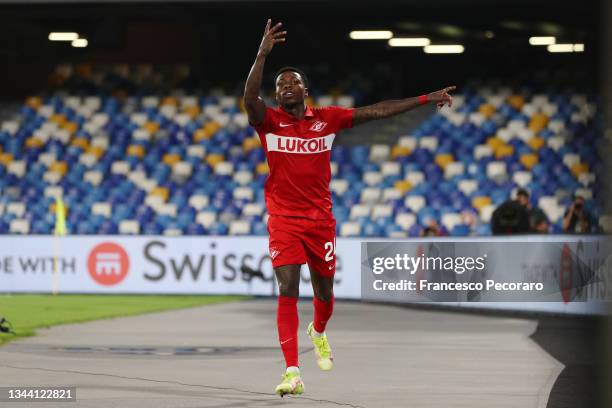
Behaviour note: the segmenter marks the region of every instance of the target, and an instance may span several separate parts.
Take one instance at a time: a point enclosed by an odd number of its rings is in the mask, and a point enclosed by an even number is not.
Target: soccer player
[[[256,129],[267,157],[270,173],[265,186],[265,197],[268,213],[269,251],[279,288],[277,319],[279,341],[287,366],[282,382],[275,389],[279,395],[304,393],[304,385],[300,375],[298,359],[298,321],[297,302],[299,294],[300,268],[303,263],[308,263],[314,294],[314,316],[306,331],[313,344],[318,365],[321,370],[331,370],[333,366],[332,352],[325,332],[327,323],[332,315],[334,303],[333,284],[336,264],[335,253],[336,223],[332,213],[332,203],[329,185],[331,176],[330,153],[336,134],[341,130],[373,120],[387,118],[431,102],[440,108],[453,102],[449,92],[455,90],[453,86],[419,97],[379,102],[373,105],[352,109],[336,107],[313,108],[305,104],[309,85],[305,74],[297,68],[287,67],[280,70],[275,78],[277,108],[267,107],[260,95],[265,59],[276,44],[285,42],[287,32],[282,30],[282,23],[272,24],[268,19],[256,58],[247,78],[244,94],[244,101],[250,124]]]

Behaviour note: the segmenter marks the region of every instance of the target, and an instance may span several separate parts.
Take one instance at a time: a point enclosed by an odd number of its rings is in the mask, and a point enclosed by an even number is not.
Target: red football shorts
[[[308,264],[309,268],[322,276],[330,277],[334,276],[336,267],[335,247],[336,229],[336,223],[335,219],[323,220],[316,220],[299,217],[291,217],[276,215],[269,215],[267,227],[269,234],[269,251],[273,267],[277,267],[292,264]]]

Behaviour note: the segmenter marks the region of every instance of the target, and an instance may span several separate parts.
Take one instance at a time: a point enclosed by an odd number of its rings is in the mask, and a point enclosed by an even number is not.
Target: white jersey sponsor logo
[[[307,139],[295,137],[281,136],[269,133],[266,136],[267,147],[269,152],[273,151],[298,154],[315,154],[331,150],[332,145],[336,134],[330,134],[322,137]]]
[[[327,122],[317,121],[310,127],[310,130],[318,132],[320,132],[327,126]]]

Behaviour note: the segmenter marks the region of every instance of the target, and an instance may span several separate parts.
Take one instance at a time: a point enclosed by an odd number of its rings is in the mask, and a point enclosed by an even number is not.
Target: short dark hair
[[[526,189],[522,188],[519,188],[517,192],[517,196],[523,195],[527,197],[531,196],[530,195],[529,193]]]
[[[309,82],[307,77],[305,73],[300,69],[295,67],[289,66],[285,66],[277,71],[274,78],[275,84],[277,79],[282,73],[287,72],[294,72],[299,74],[302,79],[303,82],[305,87],[309,87]]]

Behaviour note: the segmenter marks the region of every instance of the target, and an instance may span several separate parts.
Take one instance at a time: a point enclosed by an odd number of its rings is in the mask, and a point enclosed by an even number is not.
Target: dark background
[[[359,2],[310,0],[310,1],[270,1],[114,2],[96,3],[87,1],[56,3],[48,1],[33,2],[0,2],[0,84],[3,98],[21,97],[41,89],[53,67],[59,63],[118,63],[187,64],[193,67],[192,86],[206,89],[214,85],[238,91],[254,58],[267,17],[283,22],[288,30],[287,43],[274,49],[267,65],[267,75],[283,65],[296,65],[305,68],[315,87],[326,89],[335,86],[346,88],[361,87],[366,99],[416,94],[452,83],[460,85],[469,79],[497,77],[511,85],[518,80],[544,81],[549,85],[559,82],[590,90],[596,89],[600,76],[601,40],[604,27],[602,14],[603,0],[570,1],[526,0],[428,0]],[[426,55],[421,48],[390,48],[385,41],[353,41],[347,36],[353,29],[390,29],[398,36],[428,36],[434,44],[459,43],[466,47],[465,53],[458,55]],[[549,54],[545,46],[533,47],[527,43],[531,35],[555,35],[558,42],[585,43],[585,53]],[[89,40],[89,47],[82,49],[72,48],[69,43],[50,42],[47,38],[49,31],[76,31]],[[493,38],[487,38],[486,31],[493,33]]]

